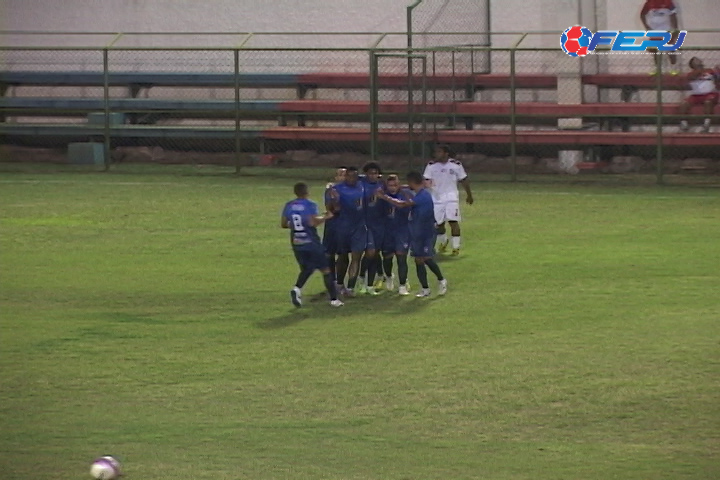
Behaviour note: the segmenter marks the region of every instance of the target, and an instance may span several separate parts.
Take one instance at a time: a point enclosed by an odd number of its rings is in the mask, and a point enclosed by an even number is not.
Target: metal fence
[[[124,162],[227,164],[239,170],[249,165],[329,166],[377,159],[394,171],[420,167],[429,158],[434,143],[450,143],[470,170],[514,180],[538,173],[652,173],[660,183],[677,174],[716,174],[720,163],[720,116],[696,110],[681,117],[678,107],[687,93],[683,75],[647,75],[655,62],[650,54],[628,56],[595,54],[581,60],[567,56],[559,48],[559,32],[484,34],[491,46],[458,44],[453,39],[465,35],[483,39],[480,33],[412,32],[412,48],[408,48],[409,33],[291,34],[48,34],[40,32],[0,32],[0,131],[3,160],[48,159],[65,162],[85,146],[107,167]],[[719,44],[720,31],[690,32],[677,62],[687,70],[687,60],[698,55],[709,66],[720,64],[720,48],[695,45]],[[680,118],[701,124],[708,116],[714,124],[712,133],[677,133]],[[63,35],[63,47],[56,46],[58,35]]]

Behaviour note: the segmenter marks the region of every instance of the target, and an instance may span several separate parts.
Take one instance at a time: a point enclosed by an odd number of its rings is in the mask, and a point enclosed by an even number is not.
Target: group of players
[[[434,259],[436,241],[442,253],[451,245],[453,256],[460,253],[460,216],[458,183],[464,186],[467,204],[473,204],[473,197],[463,165],[452,158],[452,153],[447,146],[438,146],[435,151],[435,161],[428,164],[423,173],[409,172],[404,185],[396,174],[383,178],[380,166],[374,162],[365,164],[362,176],[356,167],[338,168],[333,182],[327,185],[325,195],[325,212],[321,216],[317,205],[309,199],[307,184],[297,183],[293,189],[297,198],[285,204],[280,226],[291,230],[291,245],[301,271],[290,294],[292,303],[299,308],[302,304],[302,288],[314,271],[319,270],[323,275],[331,306],[343,306],[339,296],[354,297],[358,292],[376,296],[383,283],[388,290],[395,291],[395,278],[392,259],[396,259],[398,275],[398,295],[409,295],[407,254],[414,258],[420,288],[416,297],[431,296],[427,272],[428,268],[438,279],[438,295],[447,293],[447,282]],[[324,222],[324,231],[322,243],[316,228]],[[446,236],[445,222],[450,223],[451,237]]]

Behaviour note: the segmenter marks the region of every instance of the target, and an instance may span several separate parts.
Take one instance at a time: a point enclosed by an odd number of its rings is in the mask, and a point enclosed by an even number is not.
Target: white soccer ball
[[[98,480],[112,480],[121,476],[121,467],[118,460],[111,456],[104,456],[93,461],[90,471],[92,477]]]

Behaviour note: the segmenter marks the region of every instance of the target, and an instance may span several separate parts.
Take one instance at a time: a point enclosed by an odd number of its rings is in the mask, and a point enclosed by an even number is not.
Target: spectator
[[[640,17],[646,31],[655,30],[672,31],[671,45],[677,41],[679,31],[677,14],[678,9],[674,0],[646,0],[640,13]],[[655,69],[649,73],[655,76],[660,70],[661,64],[663,56],[655,49],[651,49],[654,53],[655,65]],[[676,65],[678,60],[674,54],[668,54],[671,66],[670,74],[675,75],[679,74],[679,70]],[[656,40],[660,38],[654,37],[650,38]]]
[[[720,65],[716,66],[714,70],[705,68],[703,61],[697,57],[693,57],[688,64],[691,70],[687,76],[688,83],[691,89],[691,93],[680,106],[680,112],[683,116],[688,114],[693,105],[704,105],[704,113],[708,116],[705,120],[702,128],[703,132],[710,133],[711,122],[710,115],[712,115],[720,97],[717,87],[717,82],[720,81]],[[686,133],[689,129],[688,120],[682,119],[680,126],[680,130]]]

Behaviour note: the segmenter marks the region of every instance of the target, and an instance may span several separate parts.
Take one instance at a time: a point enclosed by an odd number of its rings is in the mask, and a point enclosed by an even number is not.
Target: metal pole
[[[409,56],[408,59],[408,150],[411,165],[409,166],[411,170],[414,163],[414,122],[414,110],[413,106],[414,98],[413,73],[413,58]]]
[[[516,164],[516,83],[515,79],[516,67],[516,51],[514,47],[510,52],[510,121],[511,132],[510,145],[511,169],[511,179],[514,183],[517,179]]]
[[[110,167],[110,162],[111,148],[110,144],[111,140],[110,129],[110,96],[109,87],[110,83],[109,78],[109,53],[108,48],[103,48],[103,82],[104,104],[104,143],[103,156],[104,170],[108,171]]]
[[[656,140],[657,176],[657,184],[661,185],[664,183],[663,134],[663,117],[662,84],[663,76],[662,63],[662,57],[659,57],[661,60],[657,62],[658,68],[656,79],[656,89],[657,117],[656,126],[657,136]],[[661,55],[659,51],[654,55]]]
[[[377,161],[378,149],[378,123],[377,119],[378,107],[378,87],[377,83],[378,67],[378,59],[374,50],[370,50],[370,66],[370,124],[371,133],[370,144],[370,154],[373,161]]]
[[[427,147],[426,143],[427,137],[427,115],[428,111],[427,98],[427,58],[425,55],[422,59],[422,64],[423,68],[422,75],[422,110],[423,114],[421,128],[422,128],[421,143],[421,161],[427,161]]]
[[[239,54],[239,49],[234,49],[234,80],[235,102],[235,173],[239,175],[241,168],[241,120],[240,111],[241,113],[240,104],[240,77]]]

